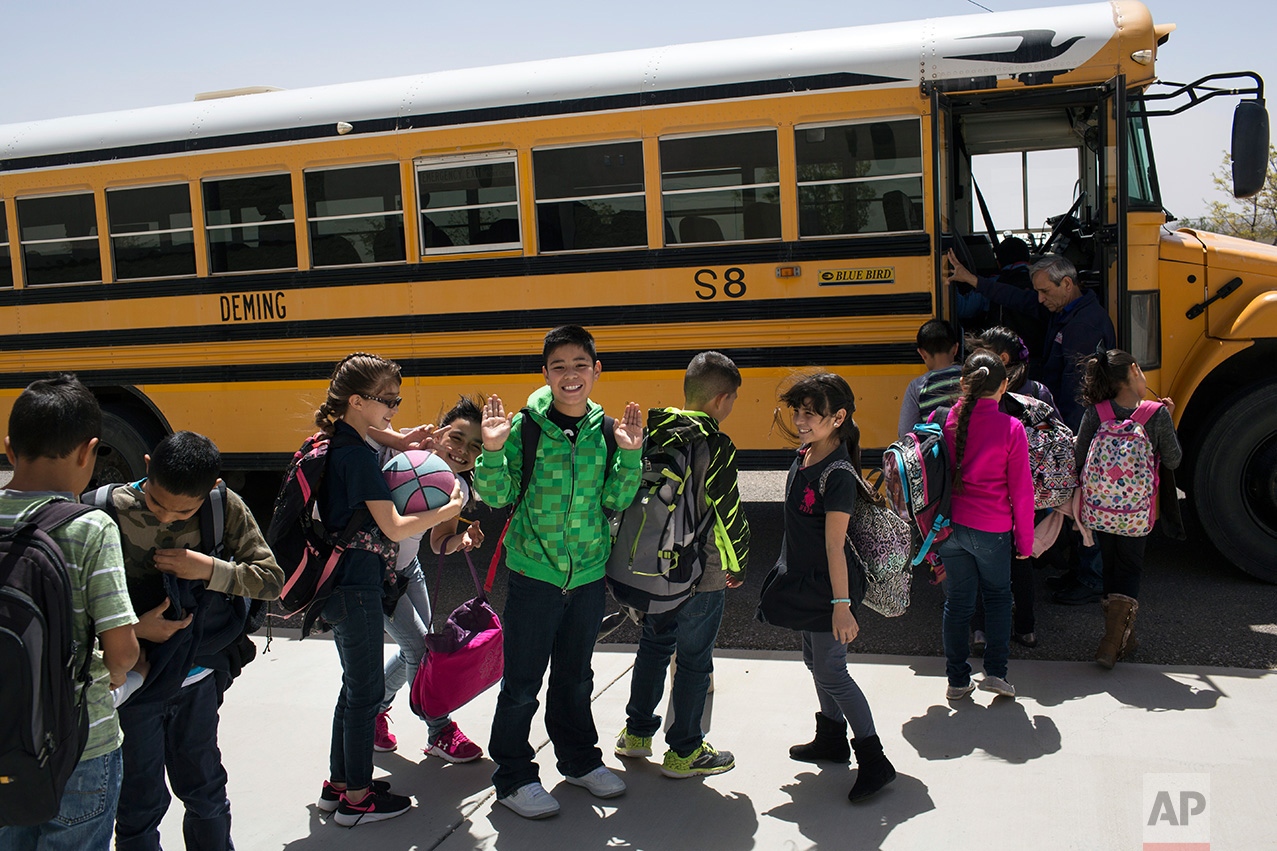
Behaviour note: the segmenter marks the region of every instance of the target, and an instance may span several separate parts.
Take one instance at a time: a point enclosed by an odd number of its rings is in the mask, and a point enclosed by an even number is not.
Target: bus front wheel
[[[135,481],[145,476],[145,465],[144,456],[149,453],[155,442],[147,429],[125,413],[106,408],[102,412],[102,432],[92,482],[93,487],[111,483],[125,483]]]
[[[1221,409],[1202,442],[1193,476],[1194,503],[1202,524],[1217,549],[1243,570],[1265,581],[1277,583],[1277,466],[1277,382],[1243,390]]]

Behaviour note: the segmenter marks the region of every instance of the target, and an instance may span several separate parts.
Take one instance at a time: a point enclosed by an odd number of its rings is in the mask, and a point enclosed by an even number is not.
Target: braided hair
[[[1129,381],[1131,366],[1137,362],[1130,353],[1119,349],[1105,350],[1101,342],[1094,354],[1089,355],[1082,360],[1083,380],[1080,390],[1081,399],[1087,405],[1097,405],[1104,401],[1114,399]]]
[[[326,399],[315,412],[315,424],[320,430],[329,435],[335,434],[336,421],[345,416],[349,406],[349,398],[353,395],[375,395],[384,385],[401,382],[401,372],[398,364],[373,354],[358,352],[349,355],[337,364],[332,373]]]
[[[963,364],[961,384],[964,393],[958,403],[958,418],[955,439],[953,486],[955,491],[961,488],[963,463],[970,420],[977,401],[982,398],[992,396],[1007,378],[1007,372],[1000,358],[990,350],[980,349],[969,355]]]

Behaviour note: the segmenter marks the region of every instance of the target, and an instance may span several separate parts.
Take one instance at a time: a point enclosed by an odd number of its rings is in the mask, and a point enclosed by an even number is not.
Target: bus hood
[[[1199,230],[1186,228],[1161,236],[1160,253],[1163,260],[1206,264],[1206,296],[1215,296],[1236,278],[1242,282],[1226,295],[1211,303],[1207,310],[1209,336],[1224,339],[1251,339],[1263,337],[1277,337],[1277,246],[1265,244]]]

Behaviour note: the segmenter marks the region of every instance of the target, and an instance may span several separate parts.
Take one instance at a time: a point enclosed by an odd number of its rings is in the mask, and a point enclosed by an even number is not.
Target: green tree
[[[1244,200],[1238,200],[1232,197],[1232,168],[1231,157],[1226,151],[1220,168],[1213,177],[1216,188],[1227,197],[1226,201],[1209,201],[1208,213],[1199,219],[1182,220],[1181,225],[1269,244],[1277,244],[1277,147],[1270,147],[1268,173],[1264,186],[1256,195]]]

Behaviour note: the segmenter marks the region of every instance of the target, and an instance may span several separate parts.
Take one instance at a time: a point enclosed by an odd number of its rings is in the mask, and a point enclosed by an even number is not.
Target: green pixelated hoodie
[[[574,443],[547,416],[553,402],[550,387],[541,387],[529,397],[527,407],[541,427],[533,473],[526,495],[516,510],[505,539],[507,567],[518,573],[569,590],[602,578],[611,547],[610,529],[603,509],[618,510],[629,506],[640,484],[641,450],[617,449],[610,470],[605,471],[607,449],[602,431],[604,411],[591,400]],[[474,486],[484,501],[497,508],[511,504],[518,496],[523,455],[522,428],[524,413],[514,415],[510,435],[501,451],[484,450],[475,467]]]

